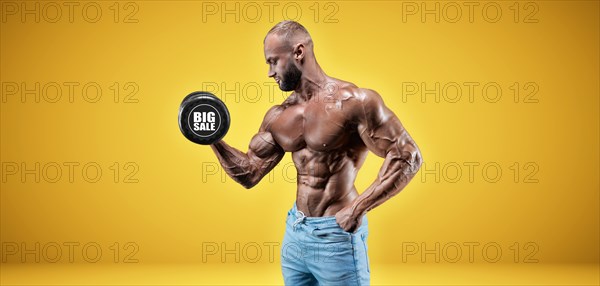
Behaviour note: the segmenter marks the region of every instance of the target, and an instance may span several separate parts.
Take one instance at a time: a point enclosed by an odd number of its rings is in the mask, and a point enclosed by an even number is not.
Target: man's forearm
[[[236,181],[246,187],[253,185],[253,167],[246,153],[244,153],[230,146],[222,140],[221,140],[211,145],[212,149],[216,155],[221,165],[229,176]]]
[[[408,184],[418,171],[422,162],[422,158],[419,150],[414,143],[401,151],[393,150],[387,152],[385,160],[376,180],[369,188],[356,198],[352,206],[352,212],[358,216],[361,216],[372,209],[378,206],[400,192]]]

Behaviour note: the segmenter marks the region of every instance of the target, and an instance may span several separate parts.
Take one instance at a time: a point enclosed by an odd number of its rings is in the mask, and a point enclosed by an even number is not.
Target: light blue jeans
[[[283,278],[286,285],[370,285],[370,274],[367,250],[368,222],[365,214],[362,219],[362,224],[355,233],[346,232],[337,223],[334,216],[324,217],[307,217],[294,206],[288,213],[286,224],[286,230],[281,250],[281,258]]]

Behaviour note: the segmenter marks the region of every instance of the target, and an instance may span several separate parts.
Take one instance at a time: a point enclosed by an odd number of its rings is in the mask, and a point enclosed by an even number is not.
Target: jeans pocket
[[[351,241],[351,234],[338,227],[328,227],[324,228],[318,228],[314,229],[312,233],[318,238],[329,242],[346,242]]]

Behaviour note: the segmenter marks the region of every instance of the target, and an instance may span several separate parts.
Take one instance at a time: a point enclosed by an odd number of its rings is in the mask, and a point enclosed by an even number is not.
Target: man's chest
[[[275,140],[285,151],[292,152],[308,147],[313,150],[318,151],[327,151],[342,147],[354,133],[355,129],[352,124],[348,112],[344,110],[341,104],[334,102],[330,103],[322,102],[311,102],[304,104],[299,104],[286,108],[273,123],[271,130]]]

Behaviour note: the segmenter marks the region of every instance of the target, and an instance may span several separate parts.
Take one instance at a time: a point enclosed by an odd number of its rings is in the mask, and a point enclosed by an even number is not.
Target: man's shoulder
[[[346,85],[340,85],[338,91],[339,99],[351,108],[351,110],[359,111],[363,111],[365,108],[369,109],[378,106],[382,104],[382,99],[380,95],[375,91],[371,89],[357,86],[351,83]]]
[[[343,96],[350,97],[355,97],[357,92],[361,89],[356,85],[354,83],[335,78],[330,78],[333,80],[325,86],[325,89],[329,92],[337,93]]]
[[[279,116],[285,108],[283,105],[273,105],[266,112],[260,129],[263,131],[270,131],[271,129],[272,124]]]
[[[266,111],[265,118],[277,117],[285,108],[283,105],[277,104],[272,106]]]
[[[341,99],[348,99],[355,100],[361,102],[380,99],[379,94],[375,91],[371,89],[357,86],[353,83],[337,79],[336,80],[334,89],[336,89],[338,94],[340,95]]]

